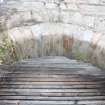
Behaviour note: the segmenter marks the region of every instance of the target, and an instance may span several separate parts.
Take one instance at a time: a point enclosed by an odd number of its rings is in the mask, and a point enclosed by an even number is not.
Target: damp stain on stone
[[[71,36],[64,35],[63,38],[63,47],[65,50],[67,52],[71,50],[73,45],[73,38],[69,37]]]

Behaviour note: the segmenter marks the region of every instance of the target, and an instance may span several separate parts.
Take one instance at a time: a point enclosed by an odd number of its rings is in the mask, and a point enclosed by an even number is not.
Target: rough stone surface
[[[0,7],[0,21],[3,21],[6,25],[8,30],[8,34],[14,42],[16,45],[16,50],[18,54],[19,59],[34,57],[48,55],[64,55],[70,57],[74,57],[81,60],[90,61],[95,64],[99,65],[100,67],[105,68],[105,57],[104,59],[105,53],[105,4],[105,0],[8,0],[4,0],[4,2],[1,2]]]

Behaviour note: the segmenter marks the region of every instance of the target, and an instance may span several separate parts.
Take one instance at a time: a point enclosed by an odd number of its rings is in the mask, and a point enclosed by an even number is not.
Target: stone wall
[[[10,12],[10,16],[7,18],[9,19],[8,23],[8,27],[17,26],[20,24],[22,24],[27,21],[27,22],[31,21],[33,25],[41,22],[60,22],[69,24],[73,24],[82,26],[86,28],[88,28],[95,31],[104,33],[105,23],[105,0],[7,0],[9,1],[3,4],[2,5],[2,6],[8,9],[9,13],[6,13],[9,15]]]
[[[36,57],[40,56],[53,55],[61,55],[69,57],[72,57],[77,59],[91,62],[103,68],[105,68],[105,34],[104,36],[105,30],[105,0],[10,0],[6,1],[6,0],[0,6],[1,18],[3,18],[7,28],[9,37],[12,39],[15,45],[16,49],[17,55],[19,59]]]

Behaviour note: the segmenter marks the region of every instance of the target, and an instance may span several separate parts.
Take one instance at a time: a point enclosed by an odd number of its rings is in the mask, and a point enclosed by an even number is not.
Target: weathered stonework
[[[49,55],[49,56],[56,55],[62,56],[73,57],[79,60],[82,60],[91,62],[100,66],[104,65],[103,64],[104,58],[102,57],[104,54],[103,50],[104,46],[104,36],[101,42],[101,39],[99,39],[103,36],[99,34],[91,31],[87,29],[84,30],[84,28],[76,25],[65,24],[61,23],[41,23],[41,24],[29,26],[25,26],[14,28],[8,31],[8,33],[11,37],[14,42],[15,44],[16,42],[17,49],[16,53],[17,52],[19,59],[22,59],[28,57],[37,57]],[[100,45],[103,44],[102,46]]]
[[[105,57],[104,59],[105,53],[105,21],[105,1],[103,0],[9,0],[7,1],[6,1],[0,5],[0,17],[3,17],[4,21],[8,30],[8,35],[10,36],[14,43],[16,48],[17,55],[19,59],[34,57],[50,55],[61,55],[69,57],[73,57],[79,60],[82,60],[91,62],[103,68],[105,68],[104,63],[105,65]]]

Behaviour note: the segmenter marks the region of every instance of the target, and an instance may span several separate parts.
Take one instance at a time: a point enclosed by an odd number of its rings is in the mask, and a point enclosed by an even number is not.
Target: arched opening
[[[0,66],[0,105],[94,105],[104,105],[105,103],[105,48],[105,34],[104,36],[105,28],[105,24],[104,20],[105,16],[105,8],[103,0],[40,0],[0,0],[0,61],[2,57],[2,59],[6,64]],[[12,64],[5,65],[7,64],[12,62]]]

